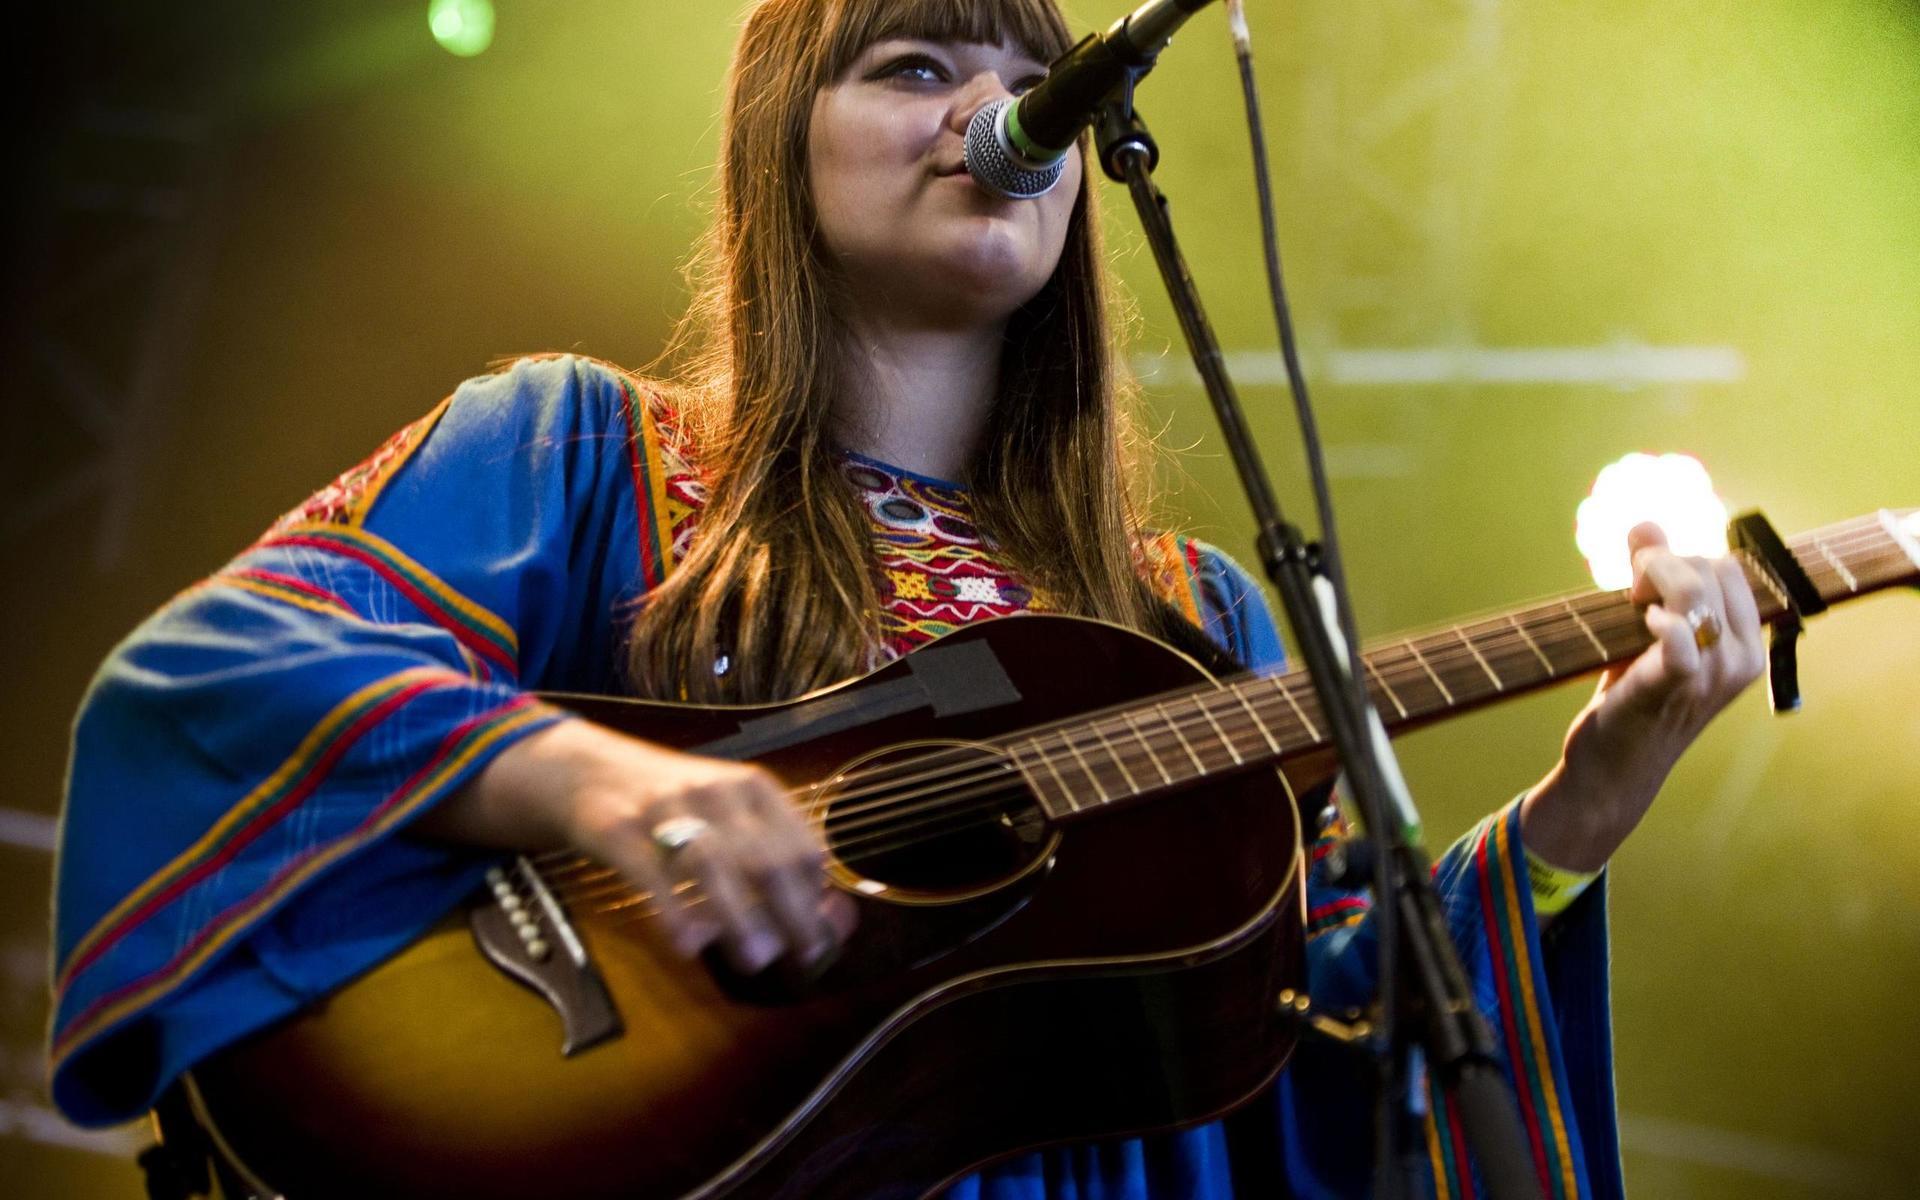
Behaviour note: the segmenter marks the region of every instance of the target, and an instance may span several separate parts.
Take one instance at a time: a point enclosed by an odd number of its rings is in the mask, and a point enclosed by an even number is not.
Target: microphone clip
[[[1126,161],[1136,155],[1144,161],[1146,174],[1151,174],[1158,165],[1160,153],[1157,143],[1133,103],[1133,88],[1138,75],[1130,74],[1100,108],[1094,124],[1096,154],[1105,174],[1116,183],[1127,183]]]

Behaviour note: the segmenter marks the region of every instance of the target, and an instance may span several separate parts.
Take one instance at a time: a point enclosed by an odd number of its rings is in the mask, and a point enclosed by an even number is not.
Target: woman
[[[616,735],[533,701],[531,690],[626,691],[695,700],[772,699],[847,677],[964,621],[1042,609],[1085,614],[1178,638],[1193,624],[1256,670],[1276,667],[1280,649],[1258,589],[1217,550],[1143,530],[1109,339],[1090,197],[1077,156],[1058,189],[1036,202],[1002,202],[974,186],[961,165],[962,134],[974,110],[1034,82],[1070,39],[1050,0],[763,0],[750,15],[732,67],[715,228],[677,379],[655,387],[581,359],[533,359],[467,385],[145,624],[103,666],[78,721],[59,887],[53,1082],[58,1103],[83,1124],[131,1118],[192,1063],[310,1002],[404,946],[474,886],[494,847],[574,847],[661,896],[692,880],[712,903],[665,912],[666,930],[688,958],[718,944],[739,971],[828,956],[851,932],[852,906],[823,884],[821,848],[761,771]],[[1449,852],[1438,877],[1519,1094],[1537,1167],[1554,1195],[1618,1193],[1609,1075],[1601,888],[1585,886],[1640,818],[1676,756],[1760,668],[1757,617],[1737,569],[1669,555],[1655,530],[1636,531],[1637,581],[1656,645],[1603,683],[1548,777]],[[1283,1077],[1270,1127],[1208,1125],[1182,1134],[1022,1157],[960,1184],[962,1196],[1227,1196],[1250,1150],[1277,1145],[1297,1194],[1364,1191],[1365,1126],[1344,1121],[1353,1089],[1305,1061]],[[1373,953],[1364,897],[1331,887],[1318,866],[1310,887],[1312,990],[1333,1004],[1366,1000]],[[1437,1194],[1462,1195],[1471,1175],[1444,1099],[1430,1090],[1425,1138]]]

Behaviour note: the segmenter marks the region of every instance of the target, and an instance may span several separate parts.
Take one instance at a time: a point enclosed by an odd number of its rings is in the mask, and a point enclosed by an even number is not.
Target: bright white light
[[[1601,470],[1589,497],[1581,502],[1576,513],[1576,542],[1600,588],[1625,588],[1632,582],[1632,566],[1627,543],[1628,531],[1642,522],[1653,521],[1666,533],[1671,548],[1678,554],[1717,557],[1728,552],[1725,530],[1729,515],[1725,502],[1715,494],[1710,477],[1698,459],[1680,454],[1651,455],[1634,452]]]
[[[449,52],[461,57],[471,57],[486,51],[493,37],[496,19],[491,0],[431,0],[429,8],[429,27],[435,38]]]

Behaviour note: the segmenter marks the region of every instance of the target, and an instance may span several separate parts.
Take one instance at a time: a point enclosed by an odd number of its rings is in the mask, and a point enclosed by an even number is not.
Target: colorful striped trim
[[[663,581],[672,565],[672,531],[665,518],[667,513],[666,474],[662,460],[659,429],[652,410],[633,381],[623,373],[617,373],[629,429],[628,443],[629,465],[634,489],[642,582],[649,590]]]
[[[1198,544],[1189,539],[1167,532],[1141,532],[1135,536],[1134,549],[1136,564],[1152,592],[1170,604],[1194,625],[1204,628],[1199,599],[1198,575],[1200,564]]]
[[[1310,927],[1306,935],[1307,941],[1311,942],[1336,931],[1355,927],[1364,923],[1369,914],[1365,912],[1351,914],[1322,924]]]
[[[451,395],[424,416],[398,430],[365,459],[337,476],[333,481],[307,498],[304,502],[275,521],[264,537],[270,537],[296,524],[319,523],[360,526],[390,479],[407,463],[450,406]]]
[[[1451,1200],[1452,1192],[1451,1182],[1445,1170],[1446,1165],[1430,1100],[1428,1110],[1423,1116],[1422,1124],[1436,1200]]]
[[[1172,594],[1167,597],[1188,620],[1198,627],[1206,628],[1200,604],[1199,574],[1201,567],[1198,543],[1191,539],[1174,535],[1166,535],[1166,548],[1179,568],[1178,578],[1170,581]]]
[[[325,615],[359,620],[361,616],[337,595],[293,577],[259,569],[242,569],[218,574],[203,582],[202,587],[232,587]]]
[[[1447,1136],[1444,1140],[1448,1155],[1455,1172],[1454,1181],[1463,1200],[1475,1200],[1478,1192],[1476,1177],[1472,1169],[1470,1153],[1458,1111],[1449,1103],[1444,1106]]]
[[[1434,1182],[1434,1199],[1439,1200],[1453,1200],[1453,1183],[1446,1172],[1446,1154],[1440,1150],[1440,1125],[1434,1121],[1434,1087],[1427,1085],[1427,1112],[1421,1115],[1421,1135],[1427,1139],[1427,1170]]]
[[[500,617],[456,591],[386,540],[357,527],[314,522],[298,524],[276,533],[259,543],[260,548],[291,546],[313,548],[354,559],[378,573],[433,620],[480,657],[514,676],[518,669],[517,637],[512,627]]]
[[[423,667],[400,672],[360,688],[321,719],[287,759],[220,819],[200,839],[116,905],[76,943],[55,981],[56,994],[64,993],[71,980],[156,909],[229,858],[313,790],[351,743],[400,703],[429,688],[468,681],[445,668]]]
[[[1500,999],[1500,1014],[1512,1075],[1543,1187],[1557,1200],[1570,1200],[1581,1195],[1572,1152],[1553,1073],[1553,1066],[1535,986],[1525,919],[1516,887],[1509,833],[1510,810],[1489,819],[1482,827],[1475,850],[1491,966]]]
[[[241,570],[222,572],[188,589],[190,593],[205,588],[226,586],[243,590],[327,616],[362,621],[367,620],[340,597],[297,578],[259,569],[249,568]],[[484,664],[465,643],[456,639],[455,647],[470,680],[482,683],[491,677]]]
[[[375,456],[368,474],[359,483],[360,493],[354,500],[348,515],[348,524],[354,528],[362,527],[387,485],[424,442],[450,407],[454,396],[450,395],[441,400],[430,412],[409,425]]]
[[[525,695],[470,719],[452,730],[431,759],[384,801],[352,832],[287,863],[264,887],[213,918],[166,966],[97,999],[71,1021],[55,1043],[50,1057],[55,1072],[74,1050],[128,1016],[154,1004],[251,927],[252,923],[286,896],[326,868],[397,826],[433,798],[477,757],[506,738],[555,718],[554,710]]]
[[[1429,1070],[1426,1074],[1426,1087],[1429,1103],[1423,1122],[1435,1192],[1439,1200],[1472,1200],[1477,1194],[1469,1164],[1470,1160],[1459,1120],[1439,1083]]]
[[[1369,914],[1371,905],[1367,899],[1360,897],[1346,897],[1312,908],[1309,913],[1307,935],[1309,940],[1337,929],[1351,927],[1364,921]]]

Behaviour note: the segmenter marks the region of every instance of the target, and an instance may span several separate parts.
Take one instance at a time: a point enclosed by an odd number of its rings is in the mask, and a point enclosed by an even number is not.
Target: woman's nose
[[[997,100],[1011,97],[1012,93],[997,73],[990,70],[984,70],[971,77],[955,92],[947,119],[947,125],[954,132],[964,137],[971,120],[980,109]]]

